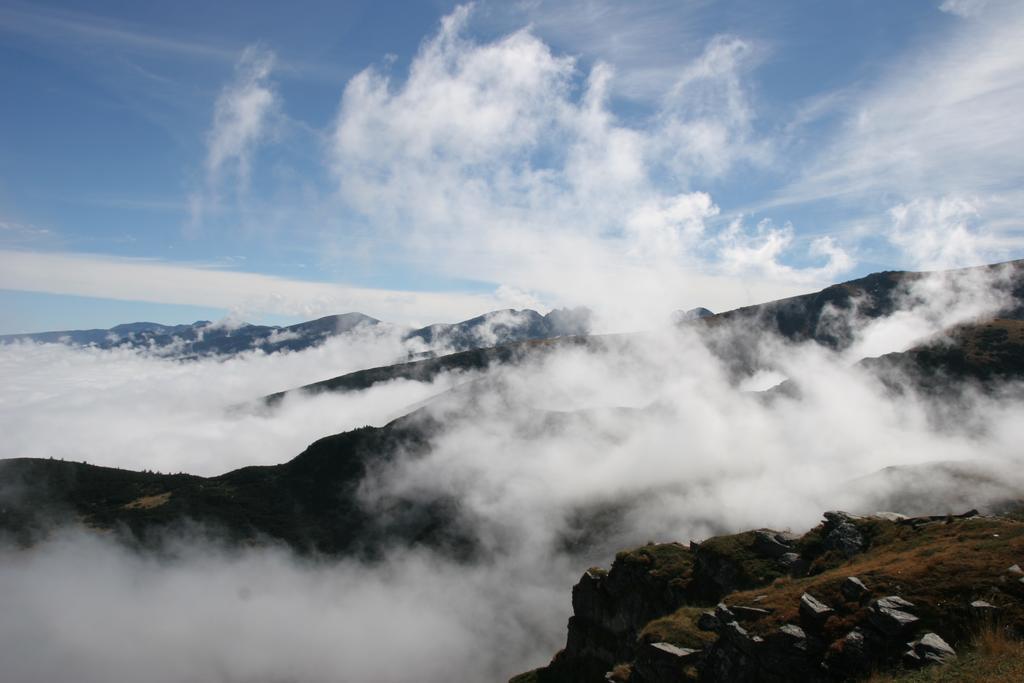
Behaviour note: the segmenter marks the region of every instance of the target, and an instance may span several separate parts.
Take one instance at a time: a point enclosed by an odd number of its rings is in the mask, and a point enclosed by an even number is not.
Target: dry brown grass
[[[1024,593],[1024,587],[1007,578],[1005,568],[1024,559],[1024,524],[1014,520],[995,518],[977,518],[930,524],[915,530],[909,526],[891,524],[880,533],[876,547],[816,576],[775,582],[769,587],[736,593],[726,597],[727,604],[749,604],[757,594],[768,595],[758,606],[773,608],[775,613],[752,626],[756,632],[764,632],[787,622],[798,622],[799,595],[808,591],[837,610],[837,628],[845,623],[861,609],[860,605],[844,602],[838,588],[846,576],[859,576],[876,597],[897,594],[915,603],[918,615],[946,638],[968,636],[961,630],[969,623],[965,618],[966,606],[974,599],[985,599],[1003,607],[1003,619],[1010,625],[1024,631],[1024,615],[1019,598],[1008,600],[1006,593]]]
[[[988,624],[979,628],[971,639],[970,649],[962,653],[956,661],[944,666],[933,667],[911,672],[877,673],[865,680],[869,683],[1019,683],[1024,680],[1024,642],[1012,637],[1003,625]]]
[[[145,509],[152,509],[164,505],[170,500],[172,493],[168,491],[164,493],[140,497],[122,506],[122,509],[128,510]]]
[[[696,625],[699,615],[708,608],[698,607],[683,607],[673,613],[649,622],[640,633],[639,639],[645,642],[666,642],[682,647],[699,649],[713,642],[717,636],[713,633],[700,630]]]

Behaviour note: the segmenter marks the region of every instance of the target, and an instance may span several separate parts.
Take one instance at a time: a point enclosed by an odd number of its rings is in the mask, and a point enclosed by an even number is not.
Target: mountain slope
[[[264,538],[286,543],[300,551],[331,554],[373,553],[390,543],[424,543],[465,553],[473,547],[473,537],[459,528],[458,502],[450,499],[361,501],[358,491],[369,473],[397,457],[414,458],[427,451],[431,437],[441,426],[428,410],[420,410],[379,428],[367,427],[320,439],[288,463],[272,466],[248,467],[211,478],[131,472],[76,463],[28,458],[0,461],[0,527],[26,543],[33,536],[76,519],[99,529],[125,529],[132,540],[140,543],[186,520],[223,532],[232,540],[251,542]],[[935,342],[872,361],[883,365],[882,376],[893,382],[891,368],[900,367],[908,387],[934,387],[941,377],[943,390],[968,382],[1024,380],[1024,321],[999,321],[960,328],[936,349]],[[558,348],[566,343],[596,344],[592,338],[578,337],[479,350],[407,364],[404,371],[409,378],[427,379],[433,373],[458,369],[478,369],[496,362],[512,362],[522,354]],[[900,509],[926,509],[942,500],[948,491],[909,488],[905,499],[888,487]],[[375,370],[345,376],[346,389],[362,388],[376,381]],[[569,415],[537,413],[533,422],[551,431]],[[985,502],[980,495],[964,499],[977,507]],[[392,368],[377,369],[394,377]]]
[[[854,326],[861,322],[887,316],[898,310],[920,302],[922,294],[912,288],[927,278],[939,278],[949,296],[974,287],[991,288],[1002,293],[1006,304],[995,316],[1010,319],[1024,319],[1024,259],[1004,263],[936,272],[885,271],[831,286],[817,292],[741,308],[702,318],[711,327],[739,323],[795,341],[813,340],[831,348],[846,348],[853,339]]]
[[[362,504],[357,491],[370,469],[381,466],[396,456],[417,457],[436,425],[423,413],[405,416],[381,428],[367,427],[317,440],[292,460],[281,465],[247,467],[214,477],[129,471],[71,462],[25,458],[0,461],[0,530],[22,545],[69,523],[117,533],[132,544],[156,546],[187,523],[235,543],[282,542],[302,553],[341,555],[375,555],[390,544],[413,545],[424,543],[458,553],[467,551],[466,540],[459,535],[454,502],[442,499],[414,503],[398,500],[386,502],[383,507]]]
[[[855,319],[868,320],[888,315],[907,302],[912,284],[934,274],[902,271],[879,273],[828,287],[818,292],[714,314],[699,314],[674,321],[680,325],[695,326],[712,350],[739,374],[752,374],[762,364],[748,335],[751,329],[762,330],[759,336],[774,333],[793,341],[813,341],[832,348],[845,348],[852,339],[851,323]],[[454,370],[481,370],[496,364],[520,362],[534,352],[548,350],[563,344],[599,345],[612,338],[628,340],[633,334],[592,336],[557,336],[541,344],[529,341],[512,342],[487,348],[359,371],[273,394],[265,399],[274,404],[291,391],[310,392],[363,390],[377,383],[400,379],[428,381],[442,372]],[[992,279],[997,272],[1007,300],[1012,302],[999,314],[1005,319],[1024,319],[1024,259],[1001,264],[949,271],[947,275],[954,281],[958,278]],[[467,322],[479,325],[485,316]],[[856,318],[842,314],[855,311]]]

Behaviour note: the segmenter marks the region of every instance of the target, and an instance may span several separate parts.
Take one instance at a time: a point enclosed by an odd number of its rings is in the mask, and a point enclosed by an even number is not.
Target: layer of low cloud
[[[906,293],[915,310],[860,324],[847,353],[788,344],[745,330],[766,366],[738,381],[691,332],[664,329],[596,351],[570,349],[461,387],[430,407],[447,423],[427,457],[376,470],[360,494],[370,509],[392,499],[455,495],[484,552],[472,565],[399,548],[377,564],[299,560],[280,548],[230,551],[185,536],[176,540],[174,559],[141,558],[93,535],[60,535],[31,550],[0,554],[0,657],[18,680],[408,680],[495,680],[542,663],[563,643],[570,586],[585,566],[610,563],[615,551],[648,540],[685,540],[752,526],[804,529],[837,504],[859,511],[897,491],[850,492],[848,483],[886,466],[976,460],[1016,487],[1023,431],[1019,390],[999,397],[969,391],[946,399],[894,398],[878,380],[854,365],[861,356],[898,351],[957,322],[992,313],[1002,302],[986,283],[939,278],[922,282]],[[676,73],[651,126],[633,127],[616,118],[608,104],[615,70],[604,63],[585,71],[526,29],[482,44],[464,36],[469,9],[458,9],[424,44],[403,81],[373,68],[352,79],[343,96],[330,152],[340,196],[412,260],[449,273],[502,285],[493,297],[422,294],[345,288],[218,270],[67,254],[0,253],[0,286],[264,310],[312,315],[353,309],[399,322],[460,319],[499,306],[496,300],[589,304],[626,329],[663,320],[671,309],[701,305],[719,309],[814,289],[854,266],[846,246],[826,237],[809,244],[810,268],[789,265],[796,242],[793,226],[740,220],[716,230],[717,202],[695,182],[771,161],[774,151],[753,134],[756,111],[744,80],[757,59],[757,45],[734,35],[708,39]],[[216,474],[235,466],[286,461],[316,438],[362,424],[379,424],[462,380],[446,376],[429,385],[402,381],[350,395],[297,398],[268,413],[227,410],[261,394],[400,358],[406,349],[394,337],[366,336],[299,353],[182,364],[128,352],[25,345],[0,348],[3,456],[47,456],[148,469]],[[924,265],[948,265],[986,254],[992,244],[974,220],[990,183],[1015,177],[1019,84],[1012,12],[1006,24],[962,22],[981,42],[960,38],[938,62],[953,86],[936,85],[933,62],[896,75],[872,93],[817,169],[792,191],[803,199],[898,186],[888,237]],[[262,117],[210,150],[211,168],[241,176],[264,130]],[[799,383],[802,397],[766,401],[741,390],[786,378]],[[241,88],[267,89],[268,71],[239,72]],[[611,523],[594,533],[592,512],[612,510]],[[939,491],[950,482],[924,469],[919,478]],[[961,160],[961,176],[942,176],[951,159]]]
[[[215,475],[246,465],[281,463],[291,459],[318,437],[367,425],[381,426],[414,405],[450,388],[452,379],[440,378],[435,384],[397,381],[360,392],[312,397],[291,395],[273,412],[246,405],[259,397],[354,371],[404,360],[408,351],[397,330],[370,328],[328,340],[324,345],[301,352],[267,354],[256,350],[225,360],[176,361],[129,349],[74,348],[58,344],[15,344],[0,346],[0,373],[5,379],[0,395],[0,429],[6,434],[0,449],[0,458],[29,457],[65,459],[130,469]]]
[[[413,675],[422,680],[497,680],[545,661],[563,642],[571,585],[586,566],[609,563],[615,551],[650,540],[686,540],[731,530],[764,526],[803,530],[836,505],[870,513],[880,502],[901,509],[898,491],[882,480],[865,488],[861,478],[887,466],[958,460],[997,474],[998,482],[965,489],[927,468],[913,476],[936,493],[928,512],[946,512],[945,492],[956,492],[959,506],[1020,486],[1021,393],[893,397],[878,380],[853,364],[861,354],[902,350],[952,324],[992,313],[1004,303],[991,277],[944,275],[918,282],[905,291],[908,310],[876,322],[854,319],[855,339],[844,353],[770,339],[754,326],[736,331],[757,348],[766,368],[749,380],[788,377],[799,383],[802,397],[766,401],[749,393],[690,330],[664,330],[628,339],[608,338],[598,350],[568,348],[514,369],[502,368],[446,394],[427,408],[446,423],[426,456],[375,469],[359,496],[370,510],[394,500],[454,495],[483,552],[470,564],[397,548],[378,564],[299,560],[280,549],[228,551],[184,535],[172,542],[172,557],[145,558],[91,535],[58,536],[31,550],[0,554],[0,578],[3,582],[0,652],[7,668],[24,681],[145,679],[158,681],[275,679],[398,681]],[[151,469],[190,469],[204,456],[228,465],[235,456],[218,446],[223,438],[250,460],[281,461],[286,443],[274,431],[309,440],[344,427],[354,411],[365,411],[357,420],[375,422],[399,404],[453,385],[450,377],[433,386],[393,385],[345,398],[302,400],[271,415],[241,418],[256,438],[240,438],[235,418],[218,408],[287,378],[291,385],[334,365],[375,363],[394,351],[384,339],[382,345],[315,350],[270,358],[257,356],[221,363],[172,364],[118,351],[77,351],[53,346],[6,348],[5,442],[62,444],[67,457],[100,461],[127,446]]]

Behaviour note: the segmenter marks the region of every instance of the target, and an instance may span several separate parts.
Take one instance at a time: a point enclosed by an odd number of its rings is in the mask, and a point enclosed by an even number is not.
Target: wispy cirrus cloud
[[[207,146],[205,164],[205,182],[203,190],[193,193],[189,199],[191,218],[190,227],[197,228],[202,222],[207,205],[219,203],[226,183],[233,181],[235,197],[243,197],[249,189],[252,159],[257,148],[272,133],[274,117],[278,111],[279,99],[270,78],[275,62],[275,54],[268,49],[255,45],[245,49],[236,63],[234,80],[222,89],[215,103],[212,123],[207,135]]]
[[[870,199],[874,202],[953,194],[996,194],[1016,189],[1024,177],[1024,161],[1017,151],[1024,136],[1024,119],[1018,114],[1024,106],[1024,47],[1019,39],[1024,26],[1024,8],[1018,3],[996,3],[972,22],[958,22],[946,29],[949,34],[928,41],[904,59],[890,65],[879,82],[845,99],[850,112],[819,155],[808,163],[799,177],[776,197],[775,204],[789,204],[828,199]],[[966,11],[967,3],[949,3],[949,7]]]
[[[236,57],[235,51],[215,43],[177,37],[171,37],[143,30],[125,23],[82,12],[15,3],[0,9],[0,30],[25,35],[42,40],[74,40],[132,50],[169,54],[181,57],[230,61]]]
[[[685,3],[656,1],[627,4],[605,0],[528,0],[514,3],[482,2],[474,19],[487,28],[529,25],[533,33],[557,49],[577,56],[584,62],[614,64],[616,77],[610,85],[613,95],[633,100],[657,101],[664,95],[666,88],[691,61],[700,55],[709,34],[702,20],[706,10],[715,4],[710,0],[697,0]]]

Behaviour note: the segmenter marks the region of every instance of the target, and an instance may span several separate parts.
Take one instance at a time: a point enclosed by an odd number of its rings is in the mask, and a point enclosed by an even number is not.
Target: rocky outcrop
[[[825,530],[824,547],[829,550],[837,550],[847,557],[851,557],[863,551],[865,544],[865,540],[862,534],[853,522],[860,518],[841,511],[824,512],[825,521]]]
[[[566,647],[538,677],[539,681],[600,680],[616,663],[634,660],[637,655],[637,635],[649,621],[671,612],[687,602],[688,594],[686,589],[691,577],[692,557],[688,548],[676,543],[646,546],[628,553],[620,553],[610,571],[595,569],[588,570],[572,590],[573,615],[569,621]],[[648,656],[653,670],[661,670],[665,654],[654,657]]]
[[[1015,592],[1024,572],[1012,561],[1018,547],[969,539],[1024,538],[1024,523],[1013,520],[990,521],[974,516],[942,516],[943,523],[911,524],[900,516],[861,517],[830,511],[822,524],[800,537],[765,529],[711,539],[701,543],[650,545],[618,556],[610,571],[588,570],[574,589],[567,645],[547,666],[520,679],[563,683],[606,680],[636,683],[665,683],[687,680],[722,682],[847,681],[893,667],[915,668],[947,665],[957,659],[958,640],[982,623],[1014,624],[1015,632],[1024,633],[1024,591]],[[779,560],[793,553],[811,572],[793,579],[782,570]],[[942,574],[940,552],[961,541],[971,552],[952,551],[948,556],[962,562],[954,570]],[[980,575],[961,559],[967,554],[977,562],[978,548],[998,554],[985,556]],[[843,568],[868,567],[864,578],[843,572]],[[948,593],[935,597],[936,582],[946,581]],[[908,564],[936,556],[931,568]],[[886,574],[888,561],[895,563],[890,576]]]

